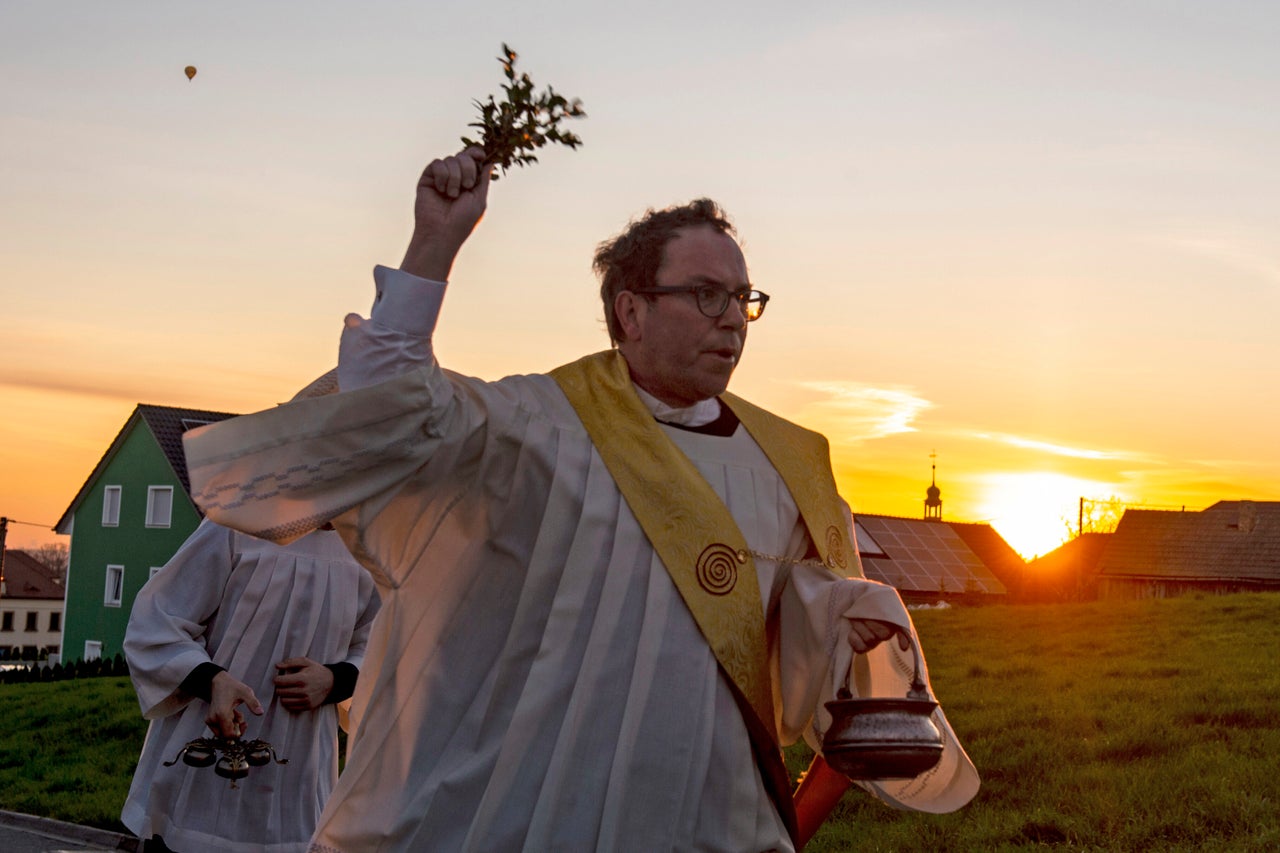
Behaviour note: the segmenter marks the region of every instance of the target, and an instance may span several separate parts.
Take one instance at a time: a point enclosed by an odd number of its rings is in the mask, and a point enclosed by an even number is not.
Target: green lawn
[[[0,685],[0,705],[6,709],[6,724],[0,734],[0,808],[122,831],[119,816],[146,730],[132,686],[127,676],[42,683]]]
[[[916,619],[936,692],[984,780],[974,802],[957,814],[936,816],[894,811],[855,790],[810,845],[808,851],[984,851],[1049,846],[1079,850],[1262,851],[1280,849],[1280,594],[1255,594],[1156,601],[918,611]],[[120,830],[118,816],[145,730],[127,678],[101,678],[42,684],[0,685],[8,722],[0,736],[0,808]],[[809,760],[801,746],[787,755],[797,773]]]
[[[890,810],[864,794],[851,793],[807,849],[811,851],[986,851],[1051,845],[1078,850],[1262,851],[1280,849],[1280,594],[1257,594],[1171,600],[919,611],[915,616],[936,693],[984,780],[982,790],[969,806],[953,815],[933,816]]]

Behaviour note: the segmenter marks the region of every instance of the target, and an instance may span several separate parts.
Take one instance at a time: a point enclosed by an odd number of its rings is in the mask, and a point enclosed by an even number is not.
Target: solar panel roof
[[[946,522],[883,516],[858,515],[854,522],[864,569],[869,578],[890,584],[902,591],[1005,594],[1006,588],[954,530]]]

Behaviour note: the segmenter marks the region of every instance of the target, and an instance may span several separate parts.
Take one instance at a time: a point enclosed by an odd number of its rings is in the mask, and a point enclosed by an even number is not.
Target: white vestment
[[[143,839],[159,834],[173,850],[288,853],[305,850],[320,813],[337,779],[337,705],[327,704],[312,712],[287,711],[275,698],[275,663],[299,655],[326,664],[345,662],[361,667],[378,600],[371,578],[354,561],[335,531],[318,531],[284,548],[205,521],[137,596],[128,625],[124,649],[144,717],[152,721],[122,815],[123,823]],[[198,665],[213,662],[253,689],[265,712],[260,718],[241,706],[248,727],[243,739],[267,740],[288,763],[253,767],[235,789],[211,767],[195,768],[181,762],[165,767],[191,739],[213,736],[205,724],[208,703],[185,694],[178,686]]]
[[[733,851],[793,850],[792,843],[763,785],[739,709],[711,650],[559,386],[545,374],[485,382],[440,370],[429,348],[441,286],[379,268],[379,299],[370,322],[349,317],[338,372],[344,393],[229,421],[189,436],[187,449],[197,501],[222,522],[285,539],[316,520],[346,510],[335,522],[355,555],[377,578],[384,603],[354,702],[364,715],[339,784],[321,819],[312,848],[321,851]],[[808,536],[784,482],[743,428],[726,438],[663,427],[723,500],[754,552],[768,622],[780,740],[821,742],[814,714],[848,670],[847,615],[911,624],[895,591],[878,583],[838,578],[821,566],[790,563],[808,552]],[[905,806],[942,811],[960,807],[977,789],[976,775],[948,727],[949,771]],[[434,306],[426,320],[413,311],[423,303]],[[844,670],[832,669],[842,646]]]

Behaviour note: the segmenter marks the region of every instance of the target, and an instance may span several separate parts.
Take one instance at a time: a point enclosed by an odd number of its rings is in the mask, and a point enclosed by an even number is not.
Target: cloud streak
[[[8,387],[37,392],[91,397],[114,401],[135,402],[149,395],[154,395],[155,385],[138,382],[114,382],[109,380],[97,381],[58,376],[47,374],[30,373],[6,376],[0,379],[0,387]]]
[[[1253,278],[1259,279],[1272,286],[1280,286],[1280,261],[1263,249],[1238,240],[1212,237],[1195,237],[1191,238],[1178,238],[1168,241],[1183,251],[1210,259]]]
[[[908,388],[889,386],[876,386],[858,382],[813,381],[801,383],[805,389],[825,395],[825,399],[816,402],[812,405],[820,411],[826,430],[833,432],[839,431],[846,441],[855,441],[882,438],[902,433],[917,432],[914,422],[918,415],[935,405]]]
[[[272,379],[261,374],[220,368],[216,370],[192,369],[189,378],[165,376],[151,372],[125,372],[121,375],[79,367],[74,374],[38,369],[21,371],[16,370],[0,377],[0,386],[46,394],[90,398],[131,404],[142,403],[177,406],[209,407],[200,402],[201,398],[222,399],[229,397],[259,398],[281,402],[288,399],[301,384],[299,380]]]
[[[1070,458],[1093,460],[1131,460],[1139,458],[1138,455],[1125,452],[1076,447],[1004,433],[972,432],[969,437],[996,442],[1019,448]]]

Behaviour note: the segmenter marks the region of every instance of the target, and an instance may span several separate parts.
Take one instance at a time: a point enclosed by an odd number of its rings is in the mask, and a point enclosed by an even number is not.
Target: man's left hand
[[[273,680],[281,705],[291,712],[299,712],[317,709],[323,704],[333,686],[333,673],[326,666],[304,657],[292,657],[276,664],[279,673]]]
[[[905,632],[897,626],[884,621],[867,619],[855,619],[850,621],[849,644],[856,653],[866,653],[897,633],[899,637],[899,646],[904,651],[910,648],[910,642]]]

